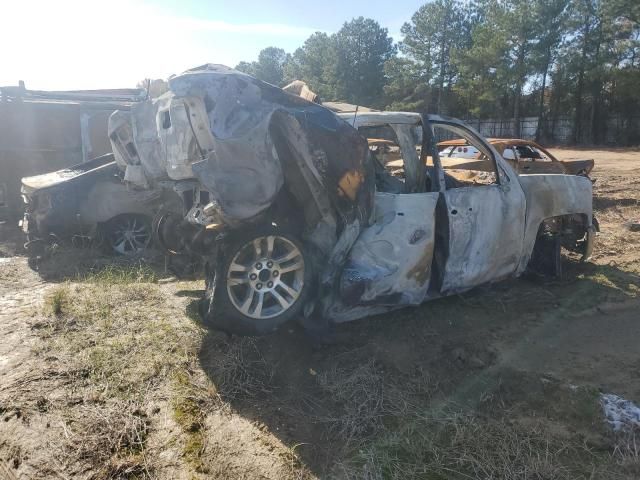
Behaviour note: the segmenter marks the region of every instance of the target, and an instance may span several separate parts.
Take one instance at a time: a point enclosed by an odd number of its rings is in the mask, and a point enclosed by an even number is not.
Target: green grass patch
[[[177,371],[173,373],[174,392],[172,400],[173,415],[176,422],[180,427],[185,436],[183,447],[183,456],[189,465],[198,473],[209,473],[209,469],[203,459],[205,444],[205,431],[204,420],[206,416],[206,405],[211,396],[203,394],[192,381],[185,371]]]
[[[79,276],[80,281],[105,285],[123,285],[137,283],[155,283],[159,280],[157,274],[150,266],[143,263],[137,263],[132,265],[107,265],[95,271]]]
[[[45,300],[45,311],[49,314],[56,316],[61,316],[69,304],[69,290],[67,285],[61,285],[63,286],[58,286],[52,291],[48,295]]]

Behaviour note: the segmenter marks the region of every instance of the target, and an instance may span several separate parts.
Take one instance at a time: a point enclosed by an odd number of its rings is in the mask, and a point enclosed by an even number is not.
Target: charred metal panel
[[[521,189],[516,185],[514,189],[510,186],[491,185],[449,189],[444,193],[449,227],[448,235],[449,252],[443,279],[442,291],[449,293],[461,291],[486,282],[501,279],[514,273],[520,258],[524,225],[525,202]]]
[[[424,301],[429,284],[434,245],[435,223],[435,210],[439,193],[403,194],[377,193],[375,199],[375,222],[361,233],[350,252],[349,257],[342,274],[341,287],[342,301],[348,305],[416,305]]]
[[[165,161],[167,175],[173,180],[182,180],[194,177],[191,164],[202,157],[198,148],[190,116],[192,110],[195,118],[196,105],[203,105],[199,99],[192,99],[189,103],[195,107],[191,110],[187,105],[188,98],[182,101],[175,99],[166,107],[159,108],[156,114],[156,124],[162,146],[162,153]],[[198,120],[197,128],[206,129],[208,133],[208,123],[201,117],[193,120]],[[204,118],[206,119],[206,112]]]
[[[516,173],[489,143],[475,131],[458,120],[430,115],[426,117],[430,127],[435,126],[463,137],[486,155],[496,176],[494,185],[477,185],[454,188],[447,186],[442,207],[447,212],[439,212],[447,218],[447,235],[442,235],[448,247],[442,275],[441,293],[448,294],[466,290],[482,283],[499,280],[515,273],[521,252],[526,210],[525,198]],[[442,171],[437,146],[431,141],[433,159],[442,176]],[[430,128],[426,134],[432,134]]]
[[[30,201],[27,215],[32,226],[32,233],[42,235],[52,232],[57,234],[76,233],[80,227],[94,228],[98,223],[104,222],[122,213],[137,213],[152,216],[160,200],[162,192],[158,190],[139,190],[133,189],[122,183],[112,153],[69,168],[33,177],[27,177],[22,180],[22,191]]]
[[[88,225],[105,222],[120,214],[141,214],[152,216],[155,212],[161,196],[161,192],[157,190],[138,190],[131,188],[119,181],[111,181],[109,182],[98,182],[85,192],[79,192],[80,201],[78,208],[81,223]]]
[[[132,126],[132,136],[131,143],[125,145],[125,149],[131,161],[125,172],[125,180],[140,186],[146,186],[141,181],[154,183],[167,177],[166,162],[167,151],[161,140],[157,126],[157,111],[159,107],[167,105],[168,101],[162,97],[155,102],[142,102],[133,106],[131,110]]]
[[[412,129],[413,125],[403,124],[390,124],[396,135],[402,154],[405,176],[405,193],[415,193],[424,191],[426,179],[426,170],[421,162],[416,149],[418,140],[414,137]]]
[[[341,113],[337,115],[356,128],[367,126],[377,126],[387,124],[400,124],[415,125],[421,122],[421,115],[417,113],[407,112],[356,112],[352,113]]]
[[[187,179],[190,168],[193,176],[212,195],[208,209],[216,214],[211,217],[231,226],[254,219],[272,205],[285,182],[281,156],[292,152],[280,152],[270,136],[273,124],[288,117],[294,118],[301,127],[296,131],[286,128],[279,129],[282,136],[289,136],[288,144],[305,144],[305,155],[300,160],[306,163],[309,171],[316,171],[324,188],[315,193],[329,199],[333,208],[337,209],[344,224],[357,220],[366,225],[372,209],[374,184],[371,173],[367,167],[368,151],[366,141],[350,126],[325,108],[229,68],[217,65],[204,65],[169,80],[170,91],[158,99],[135,107],[132,111],[134,146],[140,161],[128,157],[132,147],[113,145],[127,162],[125,178],[144,186],[146,180],[153,182],[164,179]],[[112,132],[123,130],[123,137],[128,137],[126,125],[116,125],[120,119],[114,114],[111,125]],[[112,141],[119,143],[119,136],[111,134]]]
[[[336,231],[337,221],[330,203],[329,198],[324,189],[323,180],[316,165],[323,170],[327,167],[314,156],[305,138],[303,127],[295,117],[279,111],[274,117],[279,119],[271,124],[270,133],[273,138],[276,151],[281,151],[279,156],[288,190],[295,199],[300,207],[306,225],[311,227],[308,237],[324,255],[329,255],[336,242]]]
[[[585,215],[588,220],[588,226],[592,226],[592,182],[586,177],[570,175],[537,174],[533,175],[520,175],[519,179],[526,198],[527,206],[526,224],[524,234],[524,240],[518,270],[519,274],[525,270],[529,261],[536,239],[539,228],[543,220],[553,217],[577,213]]]

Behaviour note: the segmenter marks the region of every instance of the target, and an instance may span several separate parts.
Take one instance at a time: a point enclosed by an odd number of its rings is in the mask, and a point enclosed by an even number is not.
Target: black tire
[[[543,234],[537,238],[529,264],[528,269],[533,273],[541,276],[559,278],[562,276],[562,258],[561,251],[562,239],[560,235],[552,234]]]
[[[313,263],[306,247],[294,233],[274,227],[265,227],[233,235],[226,241],[219,254],[214,266],[210,263],[205,266],[205,295],[200,306],[200,312],[204,323],[207,327],[232,334],[253,336],[271,333],[287,322],[299,317],[313,289]],[[239,308],[234,289],[246,289],[246,300],[251,294],[252,298],[247,310],[251,309],[260,293],[255,282],[252,287],[250,282],[260,281],[259,277],[255,280],[248,280],[249,276],[256,273],[253,266],[251,271],[238,273],[231,269],[231,265],[237,266],[238,259],[256,240],[276,237],[285,245],[287,241],[297,249],[303,264],[303,272],[285,272],[281,278],[283,282],[288,281],[288,273],[295,273],[296,279],[301,280],[299,292],[296,298],[292,300],[290,306],[282,311],[264,318],[256,318],[242,312]],[[229,278],[237,273],[241,276],[247,273],[247,279],[242,278],[243,285],[231,284],[236,278]],[[273,295],[265,292],[263,296],[264,302],[271,301],[276,305],[278,303]],[[276,285],[271,290],[282,296],[282,290]],[[269,270],[269,276],[277,272],[277,261],[273,270]],[[278,246],[279,240],[274,240],[274,253]],[[263,279],[263,281],[275,280],[275,276]],[[263,263],[257,258],[248,262]],[[276,260],[275,257],[263,257]],[[267,270],[266,266],[259,274]],[[263,308],[262,300],[259,307]],[[257,308],[251,313],[256,314]]]

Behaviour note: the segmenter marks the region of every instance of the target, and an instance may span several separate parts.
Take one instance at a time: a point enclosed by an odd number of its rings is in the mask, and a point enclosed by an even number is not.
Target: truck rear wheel
[[[310,291],[312,280],[312,263],[303,244],[295,235],[273,227],[246,233],[234,239],[232,245],[226,248],[218,269],[209,269],[207,276],[206,293],[202,311],[204,323],[213,328],[244,335],[259,335],[272,332],[288,321],[300,315]]]

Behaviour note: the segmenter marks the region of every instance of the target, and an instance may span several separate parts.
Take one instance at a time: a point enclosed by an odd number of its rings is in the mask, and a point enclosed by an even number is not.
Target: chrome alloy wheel
[[[284,237],[272,235],[257,238],[245,244],[236,254],[228,266],[226,280],[228,296],[235,308],[245,316],[256,319],[266,319],[275,317],[284,313],[291,308],[301,295],[304,284],[305,263],[301,250],[291,241]]]
[[[151,238],[151,232],[150,225],[142,218],[135,216],[122,216],[116,220],[115,224],[112,226],[110,238],[112,247],[115,252],[124,255],[131,255],[142,251],[149,245]]]

